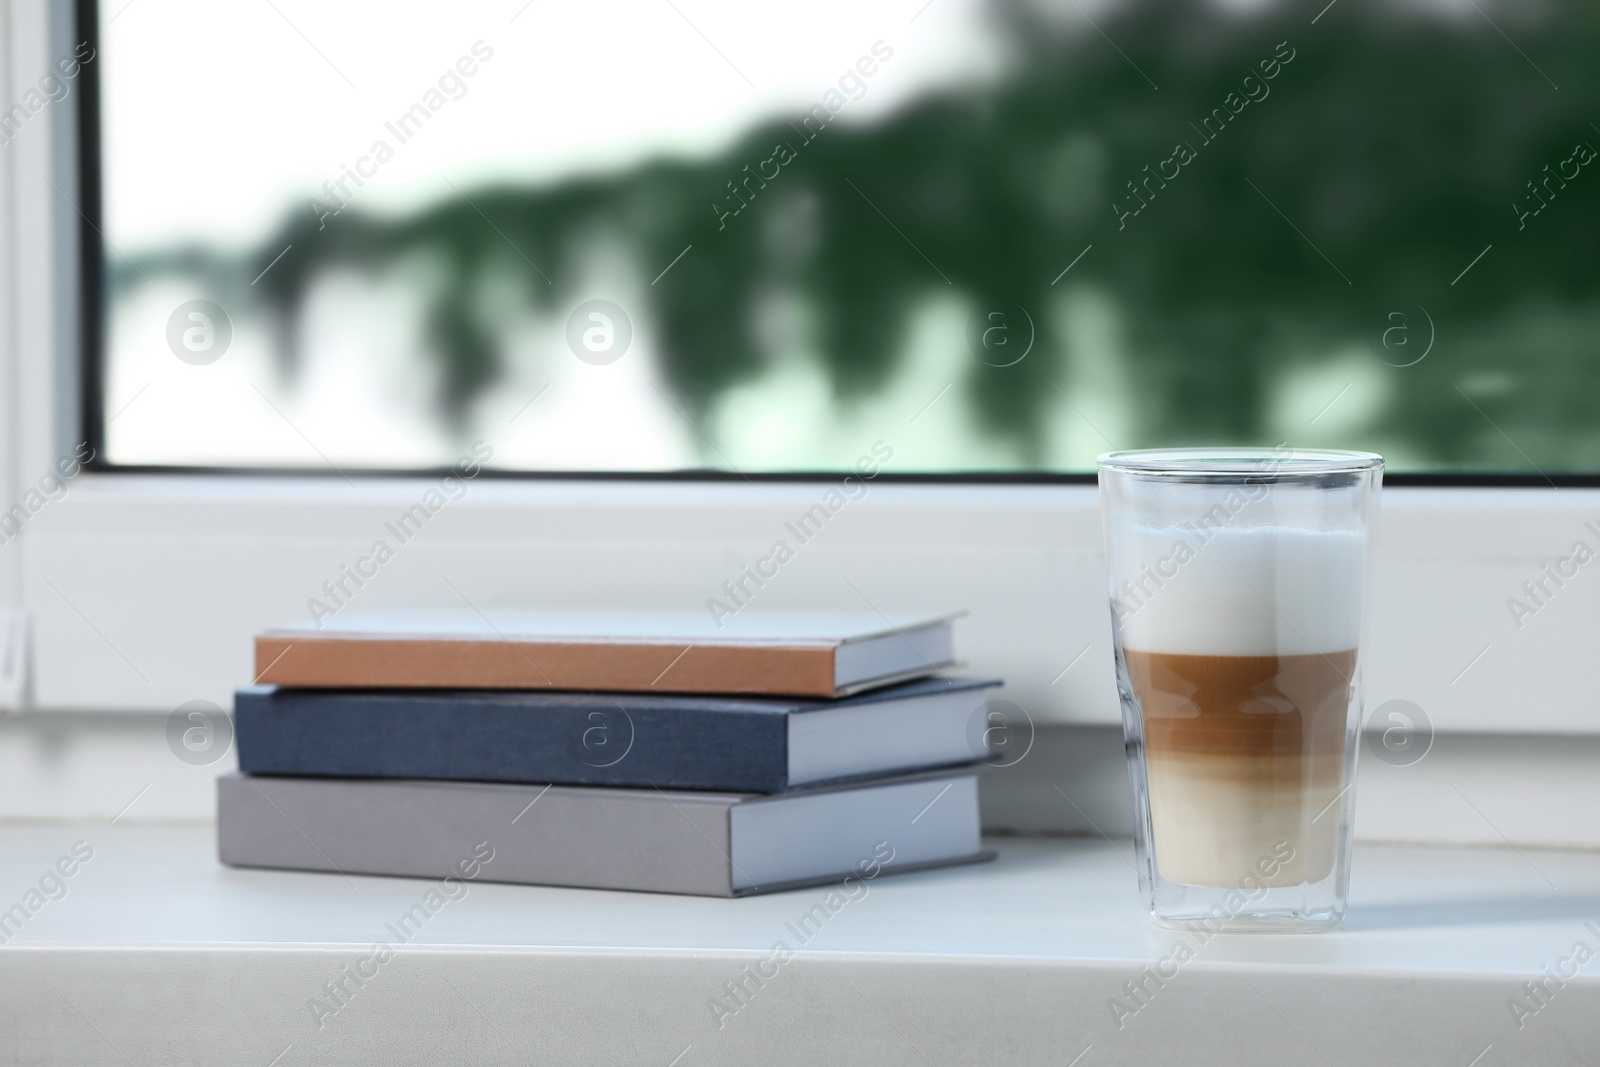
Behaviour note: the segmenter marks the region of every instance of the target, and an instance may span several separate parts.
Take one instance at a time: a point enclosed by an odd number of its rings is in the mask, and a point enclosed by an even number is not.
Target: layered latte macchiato
[[[1135,558],[1124,562],[1127,587],[1117,601],[1125,680],[1141,716],[1152,847],[1159,874],[1171,882],[1195,886],[1236,887],[1250,877],[1271,888],[1315,882],[1328,877],[1337,855],[1352,680],[1356,667],[1364,539],[1351,532],[1267,526],[1205,528],[1180,525],[1124,531]]]
[[[1134,822],[1135,868],[1152,920],[1181,928],[1306,931],[1332,928],[1345,914],[1350,873],[1355,751],[1361,714],[1361,622],[1370,538],[1382,480],[1382,457],[1372,453],[1294,449],[1285,444],[1274,448],[1181,448],[1109,453],[1099,458],[1116,665]]]

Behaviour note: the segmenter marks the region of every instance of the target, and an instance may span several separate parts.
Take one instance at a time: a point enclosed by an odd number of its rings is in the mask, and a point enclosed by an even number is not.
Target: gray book
[[[981,849],[976,768],[967,768],[774,795],[443,781],[275,777],[232,774],[218,779],[219,859],[229,865],[440,879],[448,876],[514,883],[731,897],[989,858]]]

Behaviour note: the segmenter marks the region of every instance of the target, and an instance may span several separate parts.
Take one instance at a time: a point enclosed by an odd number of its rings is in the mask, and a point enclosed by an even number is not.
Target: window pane
[[[501,468],[534,470],[843,470],[880,445],[887,471],[1085,471],[1105,449],[1199,443],[1358,447],[1384,452],[1394,469],[1546,473],[1600,469],[1600,329],[1596,88],[1600,25],[1587,7],[1462,0],[1307,5],[1235,0],[1197,7],[1118,2],[674,3],[262,4],[106,0],[100,11],[107,300],[103,456],[113,463],[385,468],[447,466],[480,440]]]

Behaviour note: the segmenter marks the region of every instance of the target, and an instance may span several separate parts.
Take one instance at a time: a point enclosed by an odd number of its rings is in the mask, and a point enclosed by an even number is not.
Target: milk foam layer
[[[1120,580],[1114,591],[1123,646],[1139,650],[1198,655],[1292,655],[1355,649],[1359,640],[1365,537],[1356,531],[1319,531],[1269,526],[1207,528],[1186,524],[1163,526],[1122,526],[1113,532],[1114,571]]]

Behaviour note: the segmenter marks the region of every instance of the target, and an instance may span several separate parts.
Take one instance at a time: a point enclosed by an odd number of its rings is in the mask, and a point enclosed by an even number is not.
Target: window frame
[[[414,502],[443,471],[348,471],[352,486],[330,471],[110,466],[98,457],[1,552],[0,603],[28,611],[32,633],[32,705],[41,709],[166,710],[197,697],[228,706],[230,690],[249,677],[249,636],[258,628],[302,615],[300,605],[397,508]],[[834,605],[855,593],[873,609],[969,607],[960,640],[974,667],[1008,677],[1009,697],[1040,723],[1120,722],[1110,670],[1098,508],[1091,474],[886,474],[764,600],[773,607]],[[1381,520],[1368,708],[1394,698],[1418,702],[1441,731],[1600,734],[1600,719],[1587,710],[1600,683],[1600,662],[1584,653],[1582,621],[1600,617],[1600,578],[1576,579],[1524,632],[1506,629],[1501,602],[1567,546],[1585,521],[1600,520],[1600,475],[1539,476],[1430,474],[1391,476]],[[450,587],[479,603],[525,601],[697,606],[841,474],[827,472],[751,475],[720,471],[483,473],[417,550],[374,586],[367,604],[455,602]],[[15,325],[0,338],[1,483],[7,506],[82,440],[97,444],[99,336],[103,328],[98,193],[97,153],[75,151],[98,123],[98,50],[73,94],[85,109],[53,104],[10,145],[0,175],[0,315]],[[21,0],[10,7],[1,80],[13,97],[76,38],[78,25],[44,0]],[[934,585],[959,603],[935,602]]]

